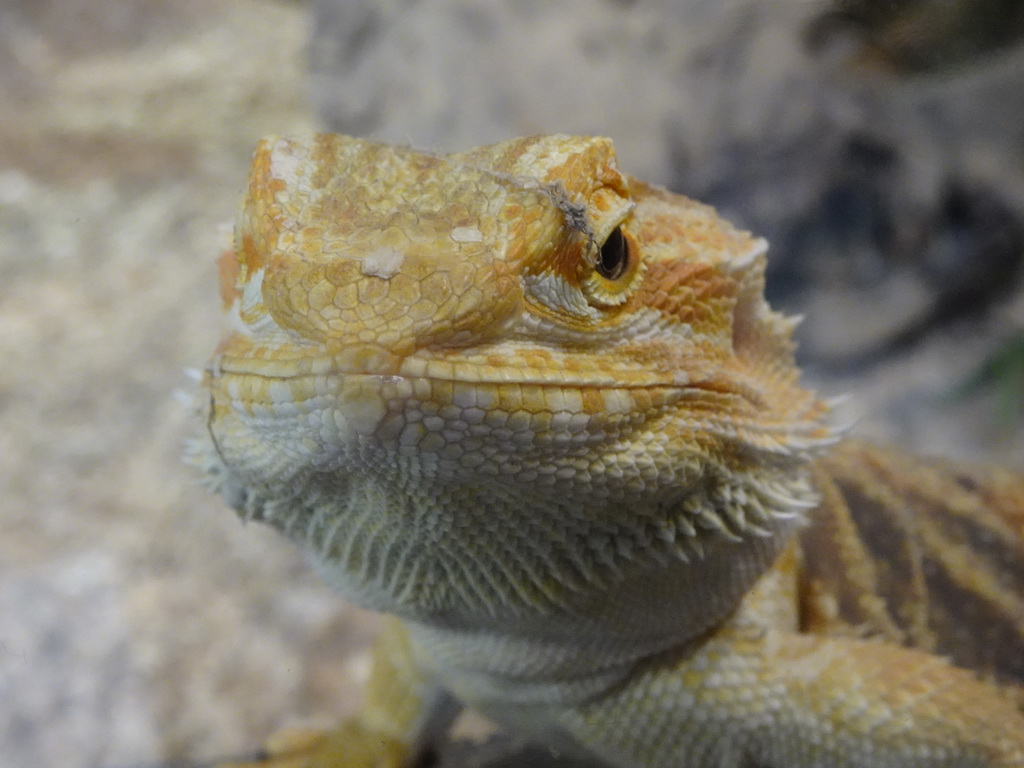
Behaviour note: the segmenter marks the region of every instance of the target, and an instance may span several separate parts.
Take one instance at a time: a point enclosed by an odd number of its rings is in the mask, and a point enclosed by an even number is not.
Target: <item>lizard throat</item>
[[[703,628],[704,595],[715,564],[744,562],[751,552],[751,580],[765,566],[817,498],[794,457],[792,466],[740,473],[710,457],[696,455],[656,472],[650,457],[636,453],[616,466],[582,468],[579,461],[552,459],[541,467],[504,458],[455,475],[445,472],[425,477],[422,450],[414,463],[399,453],[387,455],[366,450],[344,458],[345,470],[269,461],[258,467],[235,465],[234,438],[219,430],[210,449],[194,453],[227,501],[246,519],[267,523],[311,551],[331,581],[360,605],[439,625],[488,628],[512,618],[575,616],[599,614],[592,596],[623,590],[639,590],[629,605],[649,593],[645,573],[667,569],[688,577],[670,581],[677,611],[650,611],[651,625],[643,627],[608,617],[609,628],[625,626],[652,637],[676,638]],[[709,621],[721,618],[721,605],[705,617]],[[252,472],[272,481],[252,482]]]

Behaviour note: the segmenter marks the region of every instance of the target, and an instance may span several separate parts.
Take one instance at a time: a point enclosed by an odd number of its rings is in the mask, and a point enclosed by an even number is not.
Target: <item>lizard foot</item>
[[[287,729],[276,734],[268,741],[261,756],[253,761],[219,763],[215,768],[401,768],[408,762],[408,747],[385,735],[373,732],[354,721],[347,721],[335,730]]]

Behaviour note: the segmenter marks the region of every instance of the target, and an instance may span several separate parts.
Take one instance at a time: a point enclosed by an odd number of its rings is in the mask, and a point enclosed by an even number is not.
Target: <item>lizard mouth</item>
[[[433,352],[398,355],[380,346],[370,344],[352,345],[336,350],[277,347],[273,351],[253,349],[253,343],[236,337],[226,343],[212,361],[208,369],[212,378],[231,376],[288,381],[317,378],[356,378],[394,380],[427,381],[490,387],[511,386],[530,386],[558,388],[632,389],[701,387],[711,376],[696,377],[686,371],[665,367],[658,369],[643,365],[602,365],[597,362],[583,364],[577,359],[556,351],[500,348],[474,353],[464,349],[448,355]]]
[[[717,440],[733,441],[742,433],[752,445],[812,444],[831,431],[822,422],[826,409],[811,392],[800,388],[795,376],[763,376],[757,355],[749,360],[730,354],[696,354],[684,344],[664,344],[651,355],[626,355],[614,344],[586,351],[552,348],[512,338],[476,347],[420,349],[403,355],[378,343],[300,344],[293,338],[259,338],[238,331],[225,339],[208,369],[207,382],[222,413],[235,412],[240,420],[275,424],[274,429],[290,435],[297,417],[344,424],[348,435],[400,437],[412,418],[428,419],[442,429],[503,431],[508,423],[525,433],[546,435],[553,441],[579,430],[597,435],[653,420],[678,419],[693,441],[701,431]]]
[[[691,371],[659,370],[640,359],[633,368],[600,366],[588,356],[581,362],[569,352],[561,359],[531,359],[525,351],[502,359],[493,348],[453,350],[448,356],[424,354],[401,356],[375,346],[348,347],[339,353],[295,345],[258,348],[252,339],[239,335],[225,341],[207,372],[206,382],[210,395],[209,432],[226,465],[244,464],[245,447],[256,439],[283,462],[332,466],[345,451],[371,449],[407,456],[431,456],[442,464],[451,458],[454,473],[465,455],[471,463],[491,452],[519,456],[519,452],[540,451],[565,458],[595,443],[629,440],[641,430],[670,435],[683,455],[710,449],[708,445],[734,445],[739,455],[761,450],[775,457],[815,450],[833,439],[834,432],[825,421],[827,407],[793,382],[780,382],[778,387],[758,387],[756,372],[705,359]],[[309,425],[316,427],[300,442],[294,436]]]
[[[670,370],[658,371],[642,364],[617,369],[549,350],[506,349],[503,356],[494,347],[400,355],[373,345],[350,346],[338,351],[290,345],[259,349],[253,340],[239,334],[226,340],[208,368],[207,380],[219,418],[239,419],[274,433],[291,434],[295,418],[336,425],[340,435],[332,441],[341,443],[355,435],[380,439],[412,440],[420,422],[428,431],[434,428],[479,436],[485,433],[535,435],[544,440],[586,440],[584,432],[597,436],[669,414],[684,399],[734,399],[721,390],[716,395]]]

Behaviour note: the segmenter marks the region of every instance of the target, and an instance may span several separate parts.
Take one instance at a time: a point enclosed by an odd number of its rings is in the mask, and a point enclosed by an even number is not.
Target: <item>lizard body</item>
[[[1010,475],[961,472],[854,443],[836,448],[829,404],[799,385],[789,320],[770,309],[763,298],[765,243],[719,219],[710,208],[621,174],[607,139],[551,136],[520,139],[448,156],[328,135],[300,139],[268,138],[258,146],[232,249],[222,261],[222,295],[233,324],[205,375],[208,436],[194,455],[239,514],[274,526],[309,549],[330,582],[359,604],[395,615],[380,643],[365,712],[332,735],[284,741],[266,767],[407,765],[436,730],[446,691],[545,744],[624,766],[1024,766],[1024,717],[1013,701],[1024,678],[1024,482]],[[983,626],[962,626],[952,605],[971,606]],[[987,676],[985,680],[942,659],[944,655]]]

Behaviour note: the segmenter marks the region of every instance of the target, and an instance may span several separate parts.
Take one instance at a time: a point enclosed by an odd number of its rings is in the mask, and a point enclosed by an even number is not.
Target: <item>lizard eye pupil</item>
[[[613,280],[617,279],[625,273],[629,264],[630,255],[628,243],[622,232],[620,227],[616,227],[601,246],[596,268],[599,274],[606,279]]]

